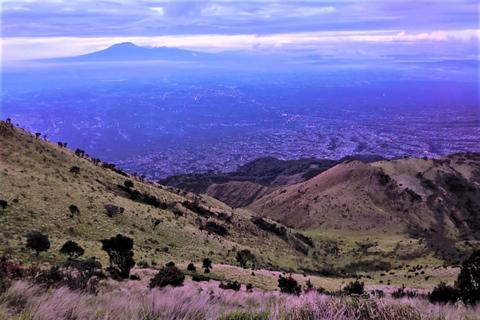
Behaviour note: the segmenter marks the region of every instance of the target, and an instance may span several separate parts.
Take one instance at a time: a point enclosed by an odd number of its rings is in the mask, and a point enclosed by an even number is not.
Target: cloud
[[[170,0],[68,0],[2,0],[2,33],[5,57],[35,57],[53,55],[72,55],[86,53],[126,39],[134,39],[141,45],[159,44],[212,51],[239,49],[284,50],[295,49],[324,50],[337,52],[370,51],[368,46],[381,51],[388,51],[395,47],[401,50],[407,44],[421,50],[427,49],[426,43],[436,42],[435,50],[453,51],[452,42],[464,52],[478,51],[478,2],[470,0],[444,1],[440,0],[421,1],[399,0],[395,1],[373,0],[320,0],[316,1],[284,0],[255,0],[243,1],[221,0],[194,0],[190,1]]]
[[[476,45],[480,39],[480,30],[443,30],[426,33],[414,33],[378,31],[373,33],[364,31],[344,32],[315,32],[266,35],[223,35],[219,34],[197,35],[186,35],[182,36],[172,35],[152,37],[97,37],[93,38],[61,37],[7,38],[2,40],[5,60],[27,59],[78,55],[100,50],[116,43],[125,42],[132,42],[141,46],[160,46],[177,47],[202,51],[249,50],[298,50],[303,49],[320,50],[322,54],[329,54],[342,52],[350,52],[356,54],[360,47],[362,52],[370,51],[376,56],[390,52],[401,52],[400,47],[404,46],[408,48],[408,52],[415,51],[411,45],[421,44],[416,51],[422,52],[426,49],[431,48],[433,43],[442,43],[435,46],[435,51],[453,52],[451,47],[453,42],[458,49],[470,48],[470,54],[474,54],[476,50]],[[395,45],[395,50],[390,49]],[[32,52],[32,48],[38,49]]]

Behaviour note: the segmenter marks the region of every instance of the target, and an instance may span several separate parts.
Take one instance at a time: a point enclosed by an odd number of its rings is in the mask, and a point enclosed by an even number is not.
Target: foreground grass
[[[377,299],[366,297],[330,297],[313,292],[296,296],[258,290],[251,292],[218,289],[218,282],[214,281],[197,283],[188,280],[182,287],[168,287],[161,290],[149,290],[143,281],[128,281],[103,287],[99,294],[95,296],[71,291],[64,287],[50,290],[46,290],[23,281],[17,281],[0,299],[0,319],[38,319],[45,320],[64,319],[145,320],[149,319],[230,320],[315,320],[326,319],[349,320],[404,319],[421,320],[480,319],[480,315],[475,309],[467,308],[460,304],[443,306],[430,304],[427,300],[416,299],[395,301],[390,299]]]

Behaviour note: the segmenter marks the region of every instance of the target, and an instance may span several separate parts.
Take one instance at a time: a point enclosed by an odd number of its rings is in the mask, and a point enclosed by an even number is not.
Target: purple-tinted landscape
[[[0,0],[1,24],[0,123],[0,320],[460,320],[480,320],[480,14],[477,0]]]

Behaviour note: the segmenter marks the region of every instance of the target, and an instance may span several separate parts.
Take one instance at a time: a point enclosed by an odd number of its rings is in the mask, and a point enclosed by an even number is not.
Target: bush
[[[4,200],[0,200],[0,208],[3,213],[6,208],[8,204],[7,201]]]
[[[207,282],[211,280],[209,277],[204,276],[200,274],[197,274],[192,276],[192,281],[198,282],[207,281]]]
[[[255,261],[255,256],[249,251],[251,250],[244,249],[246,250],[241,250],[237,252],[236,257],[237,262],[239,263],[242,268],[246,268],[247,266],[247,264],[250,260],[251,262]]]
[[[93,257],[85,260],[81,260],[73,258],[69,258],[65,264],[66,269],[69,271],[65,273],[66,283],[69,288],[73,290],[81,290],[85,291],[89,293],[96,294],[98,291],[97,285],[99,281],[91,281],[93,277],[103,266]]]
[[[476,250],[467,260],[465,260],[462,264],[461,270],[457,280],[458,286],[460,293],[462,299],[465,303],[475,305],[480,299],[480,250]]]
[[[70,240],[66,242],[65,242],[61,249],[60,248],[60,253],[67,255],[73,258],[77,258],[83,255],[84,253],[84,249],[79,245],[75,242]]]
[[[50,242],[48,238],[48,235],[45,235],[38,231],[32,231],[26,235],[27,240],[26,247],[28,248],[36,251],[36,256],[37,256],[42,252],[43,252],[47,251],[50,247]]]
[[[202,268],[210,269],[213,268],[212,265],[212,260],[208,258],[204,258],[202,262]]]
[[[239,291],[241,288],[241,284],[236,281],[232,281],[234,282],[228,282],[225,284],[222,282],[220,283],[219,288],[226,290],[230,290]]]
[[[185,276],[181,270],[174,266],[170,267],[162,267],[156,275],[151,279],[150,284],[150,289],[157,287],[161,288],[168,285],[177,286],[182,286]]]
[[[189,263],[191,264],[188,264],[187,269],[188,271],[192,271],[195,272],[196,270],[196,268],[194,264],[193,263]]]
[[[360,282],[359,280],[355,280],[346,285],[343,289],[343,290],[346,294],[353,295],[351,294],[362,295],[364,292],[364,282]]]
[[[455,288],[446,284],[447,283],[441,282],[440,284],[436,286],[433,290],[428,296],[430,302],[435,303],[454,303],[458,300],[459,296],[459,291]]]
[[[234,312],[216,319],[219,320],[269,320],[268,313],[264,312],[260,313],[240,312]]]
[[[210,233],[212,233],[222,236],[230,235],[227,229],[222,225],[215,223],[217,222],[211,221],[209,221],[205,224],[204,229],[206,230]]]
[[[80,172],[80,168],[77,166],[72,166],[70,169],[70,173],[73,173],[75,178],[76,178],[79,172]]]
[[[120,275],[124,278],[128,278],[130,273],[131,268],[136,264],[133,258],[133,240],[130,238],[119,234],[113,238],[101,240],[102,244],[102,250],[106,251],[109,256],[111,267],[115,266],[120,270]]]
[[[80,212],[79,208],[75,205],[73,205],[73,204],[69,206],[69,210],[71,214],[71,218],[72,217],[75,215],[79,215],[80,213]]]
[[[299,295],[301,292],[301,287],[298,283],[294,278],[290,276],[289,278],[282,277],[278,279],[278,286],[280,289],[282,293],[294,294]]]
[[[53,266],[48,269],[41,269],[34,266],[29,272],[34,282],[40,285],[46,286],[48,288],[52,287],[55,285],[61,284],[64,279],[64,274],[58,266]],[[67,282],[67,286],[71,284]],[[79,289],[78,287],[74,289]]]
[[[249,283],[247,284],[246,285],[246,291],[248,292],[252,292],[253,290],[253,284]]]
[[[169,261],[166,265],[166,267],[174,267],[175,265],[175,264],[172,260],[170,263]]]
[[[107,215],[111,218],[117,215],[118,214],[123,214],[124,212],[124,208],[120,207],[110,204],[105,204],[104,207],[107,212]]]
[[[124,186],[128,189],[130,189],[134,187],[134,183],[130,180],[125,180],[124,182]]]
[[[19,278],[23,276],[24,272],[23,268],[19,265],[10,263],[6,257],[2,256],[1,258],[0,256],[0,295],[7,290],[11,283],[10,279],[15,279]]]

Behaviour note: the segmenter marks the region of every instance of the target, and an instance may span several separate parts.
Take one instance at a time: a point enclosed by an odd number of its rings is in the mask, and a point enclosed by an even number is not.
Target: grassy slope
[[[9,206],[0,217],[0,232],[5,236],[0,252],[10,254],[16,259],[26,262],[57,263],[64,260],[58,251],[62,244],[69,239],[76,241],[86,249],[85,256],[96,256],[103,264],[107,263],[107,255],[101,251],[100,240],[120,233],[133,237],[135,244],[135,260],[145,259],[149,263],[153,260],[163,263],[172,260],[179,262],[199,261],[208,256],[216,263],[236,264],[234,252],[228,252],[234,247],[240,249],[249,248],[258,256],[262,266],[298,269],[300,265],[315,268],[311,260],[294,250],[291,246],[278,237],[261,231],[249,221],[249,212],[239,209],[234,212],[230,207],[208,196],[200,196],[200,204],[214,212],[222,212],[233,216],[233,223],[226,223],[213,218],[209,219],[226,226],[232,235],[224,237],[211,235],[199,230],[199,225],[207,221],[179,204],[186,200],[192,200],[196,195],[165,188],[150,182],[143,183],[130,177],[135,183],[135,189],[154,195],[162,201],[172,204],[185,215],[175,220],[172,208],[164,210],[130,200],[116,185],[123,183],[127,178],[112,171],[94,165],[91,161],[76,156],[73,151],[34,137],[30,134],[0,122],[0,183],[0,197],[8,202]],[[36,258],[33,253],[25,249],[25,234],[32,230],[40,230],[49,235],[52,245],[50,250]],[[104,208],[105,203],[125,208],[124,214],[109,219]],[[68,208],[74,203],[80,210],[80,216],[72,218]],[[80,167],[80,172],[76,178],[69,170],[74,165]],[[152,219],[161,219],[162,223],[153,231]],[[168,252],[157,250],[168,246]]]
[[[65,259],[57,252],[64,242],[71,239],[81,244],[86,250],[85,257],[96,256],[105,266],[107,259],[98,240],[121,233],[135,238],[135,260],[157,261],[160,265],[172,260],[184,267],[191,261],[197,262],[208,256],[215,262],[235,265],[235,252],[227,252],[234,247],[238,249],[249,248],[260,258],[260,267],[277,270],[304,267],[314,270],[325,263],[341,266],[359,258],[357,242],[375,239],[383,250],[392,250],[398,241],[408,239],[401,235],[358,233],[339,233],[335,231],[319,230],[304,232],[315,240],[316,248],[310,251],[307,258],[278,237],[260,230],[249,221],[250,210],[235,209],[232,224],[226,224],[232,236],[220,237],[199,231],[199,216],[177,203],[176,208],[184,212],[185,216],[175,219],[171,209],[163,210],[129,200],[119,190],[116,184],[123,184],[126,178],[110,170],[96,166],[88,160],[75,156],[73,151],[39,139],[17,128],[10,128],[0,121],[0,198],[8,201],[9,206],[0,217],[0,231],[4,237],[0,251],[26,263],[59,263]],[[441,280],[452,282],[457,269],[440,270],[431,268],[442,263],[430,256],[422,260],[404,260],[403,264],[430,264],[426,271],[431,278],[425,282],[422,277],[405,278],[406,268],[386,277],[380,277],[380,272],[370,272],[374,279],[364,279],[367,285],[379,285],[380,278],[397,286],[404,285],[419,288],[430,288]],[[245,283],[253,283],[256,287],[272,290],[277,287],[278,272],[258,270],[252,276],[251,271],[227,265],[218,265],[212,271],[211,276],[220,279],[235,280]],[[130,177],[135,183],[135,189],[152,194],[163,201],[171,203],[191,200],[197,195],[187,194],[149,182],[143,183]],[[40,230],[48,234],[52,243],[52,249],[36,258],[32,252],[25,249],[25,234],[31,230]],[[332,290],[337,289],[349,279],[337,279],[293,274],[302,284],[309,278],[316,285]],[[215,199],[202,195],[200,203],[213,211],[230,214],[234,211],[228,206]],[[109,219],[103,207],[105,203],[125,207],[125,214]],[[333,240],[340,249],[340,254],[331,255],[324,251]],[[68,208],[72,203],[80,208],[80,217],[71,218]],[[73,164],[81,168],[77,177],[68,171]],[[162,223],[153,232],[151,219],[161,219]],[[384,259],[380,253],[360,257],[366,259]],[[320,252],[316,259],[312,259],[312,251]],[[158,251],[154,249],[168,247],[168,252]]]

